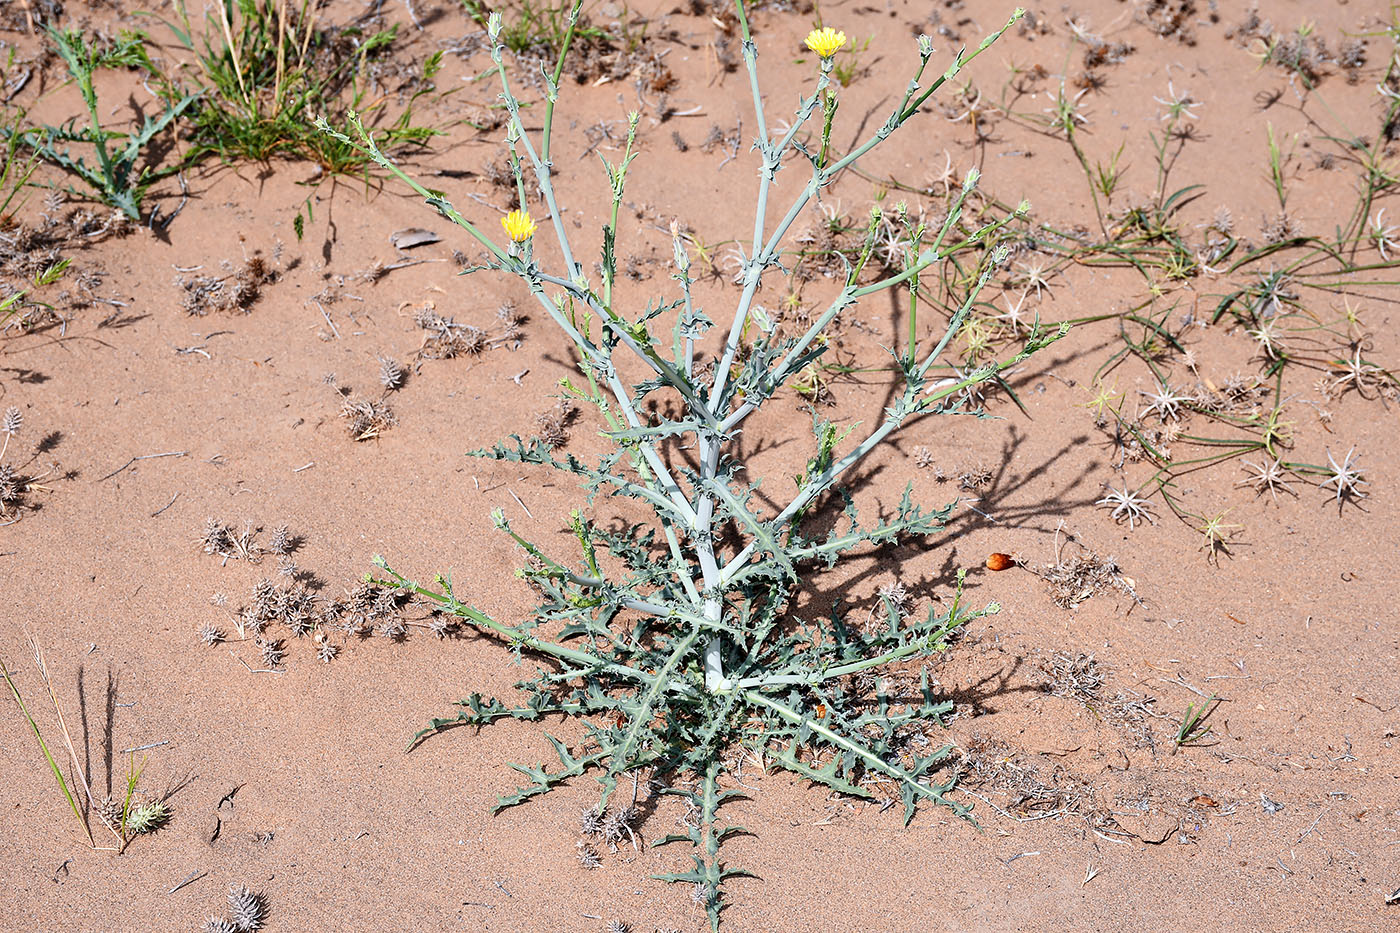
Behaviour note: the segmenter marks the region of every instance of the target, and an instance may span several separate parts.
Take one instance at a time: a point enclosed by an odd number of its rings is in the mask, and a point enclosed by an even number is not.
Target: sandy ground
[[[503,507],[524,534],[566,543],[564,516],[582,495],[559,477],[471,459],[464,452],[533,425],[572,366],[568,344],[536,313],[518,342],[471,359],[421,360],[390,399],[398,424],[359,444],[347,435],[328,373],[357,396],[378,396],[379,356],[410,362],[423,337],[412,316],[421,304],[486,328],[519,287],[486,274],[460,279],[450,255],[466,240],[396,189],[367,193],[352,181],[304,188],[305,164],[203,171],[165,239],[140,231],[75,254],[75,265],[103,268],[101,295],[120,301],[0,340],[0,404],[24,413],[10,461],[59,471],[0,534],[0,651],[51,740],[57,733],[24,633],[40,641],[97,796],[124,782],[127,749],[149,746],[143,786],[172,807],[169,825],[117,855],[86,846],[13,704],[0,720],[4,930],[195,930],[236,882],[267,893],[270,930],[599,930],[618,919],[641,931],[705,927],[686,890],[648,879],[684,864],[682,848],[625,847],[589,872],[575,858],[579,812],[596,793],[588,780],[492,817],[489,804],[519,783],[506,763],[539,761],[549,749],[537,726],[448,731],[405,753],[411,734],[470,691],[508,693],[520,673],[499,645],[468,634],[441,640],[414,626],[403,643],[352,638],[332,663],[319,664],[309,640],[288,640],[285,670],[264,674],[250,643],[200,644],[201,625],[222,626],[276,562],[223,561],[196,546],[206,518],[298,535],[295,563],[333,594],[354,585],[377,553],[420,578],[449,569],[472,603],[507,621],[530,612],[531,592],[509,576],[519,557],[488,516]],[[858,501],[891,507],[907,482],[931,505],[964,497],[944,538],[860,556],[812,580],[797,609],[817,613],[837,594],[865,613],[880,586],[900,581],[920,608],[949,598],[955,570],[968,570],[968,599],[1002,604],[929,668],[959,710],[949,725],[979,825],[927,808],[905,829],[895,809],[834,797],[750,757],[739,772],[750,797],[725,812],[754,833],[727,844],[728,859],[760,877],[735,882],[724,928],[736,931],[1392,929],[1400,910],[1385,900],[1400,884],[1400,689],[1394,609],[1397,465],[1395,404],[1350,393],[1329,402],[1330,422],[1303,403],[1290,409],[1299,461],[1359,450],[1370,495],[1339,510],[1324,489],[1257,498],[1234,461],[1181,479],[1183,501],[1244,526],[1227,553],[1208,561],[1199,533],[1155,503],[1156,522],[1130,529],[1096,506],[1119,456],[1083,404],[1095,372],[1121,345],[1111,322],[1079,327],[1013,376],[1025,414],[1000,393],[988,405],[1001,420],[932,419],[911,428],[858,479]],[[1086,148],[1103,160],[1124,140],[1124,202],[1154,185],[1149,139],[1169,84],[1197,99],[1200,138],[1183,148],[1172,179],[1206,189],[1187,210],[1188,229],[1225,205],[1252,237],[1276,211],[1265,158],[1265,125],[1295,143],[1289,208],[1304,229],[1330,232],[1355,205],[1352,171],[1318,168],[1307,149],[1325,144],[1299,108],[1299,84],[1225,36],[1243,9],[1195,10],[1191,44],[1152,33],[1127,3],[1093,2],[1042,11],[1048,32],[1010,35],[967,74],[991,101],[1000,98],[1012,64],[1064,71],[1071,15],[1133,50],[1087,98]],[[717,68],[711,20],[667,7],[642,9],[677,81],[669,122],[645,110],[623,253],[665,260],[673,215],[713,242],[747,226],[753,158],[699,147],[711,125],[751,132],[743,74]],[[1084,174],[1064,143],[994,114],[990,142],[936,110],[871,160],[870,174],[922,184],[945,164],[982,167],[987,188],[1010,203],[1026,195],[1047,221],[1094,225]],[[843,144],[865,112],[885,113],[927,5],[824,5],[824,20],[872,43],[842,104]],[[630,80],[564,89],[558,159],[571,218],[584,231],[600,222],[606,191],[585,130],[638,105]],[[499,138],[459,124],[415,164],[472,216],[494,225],[501,192],[471,175],[499,156]],[[1070,535],[1132,578],[1140,602],[1109,589],[1067,611],[1032,571],[987,572],[991,551],[1046,566]],[[280,270],[250,311],[188,316],[175,269],[242,262],[259,250]],[[1118,310],[1145,299],[1138,275],[1073,265],[1029,302],[1050,322]],[[754,17],[770,103],[787,107],[811,68],[795,62],[811,13],[762,11]],[[1308,296],[1328,320],[1359,302],[1375,361],[1397,360],[1395,289],[1357,285]],[[1386,4],[1267,1],[1260,11],[1289,30],[1306,17],[1333,43],[1389,14]],[[1330,73],[1319,89],[1339,122],[1372,123],[1388,42],[1372,38],[1373,60],[1356,85]],[[1223,324],[1190,332],[1200,371],[1216,379],[1261,368],[1248,336]],[[489,102],[482,55],[449,56],[438,86],[460,88],[432,112],[444,122]],[[871,366],[902,325],[889,303],[875,303],[842,332],[841,351]],[[832,419],[873,419],[886,396],[879,373],[834,382]],[[1049,692],[1056,657],[1093,656],[1103,681],[1091,703]],[[448,4],[407,29],[407,49],[420,56],[475,27]],[[1195,691],[1220,696],[1207,742],[1173,752],[1171,738]],[[417,225],[444,236],[410,256],[429,260],[366,282],[365,270],[398,261],[388,234]],[[997,4],[935,5],[969,42],[1005,15]],[[77,111],[52,71],[22,99],[51,122]],[[775,484],[801,469],[810,449],[785,439],[756,461]],[[761,424],[775,438],[804,438],[811,417],[789,396]],[[1181,310],[1210,309],[1226,285],[1201,276],[1172,292]],[[1134,406],[1152,375],[1133,359],[1113,373]],[[836,194],[857,217],[871,204],[874,185],[848,177]],[[659,263],[623,294],[638,305],[670,281]],[[576,423],[567,449],[582,456],[604,449],[589,420]],[[643,827],[643,841],[666,834],[677,814],[663,804]],[[298,242],[291,219],[310,193],[314,216]],[[1042,114],[1053,78],[1016,109]],[[982,467],[991,479],[969,493],[956,477]],[[702,297],[717,309],[735,292],[714,282]],[[1315,374],[1302,373],[1286,391],[1308,398]],[[1265,112],[1255,96],[1282,89],[1282,101]],[[944,477],[914,462],[924,444]]]

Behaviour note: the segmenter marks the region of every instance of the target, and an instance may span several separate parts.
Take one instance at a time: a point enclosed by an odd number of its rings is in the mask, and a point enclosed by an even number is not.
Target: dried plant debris
[[[1134,12],[1135,19],[1158,35],[1164,37],[1174,37],[1185,45],[1196,45],[1196,38],[1193,27],[1197,20],[1197,10],[1195,0],[1140,0]]]
[[[440,315],[432,302],[425,302],[415,311],[414,321],[425,333],[416,357],[423,359],[449,359],[462,356],[475,357],[501,346],[519,347],[523,334],[522,326],[528,318],[512,303],[505,303],[497,309],[494,326],[489,329],[456,322],[453,318]]]
[[[23,425],[23,415],[19,407],[9,406],[0,419],[0,474],[0,522],[8,523],[15,520],[25,505],[25,495],[33,489],[49,490],[43,485],[38,482],[58,468],[54,464],[43,476],[31,477],[23,474],[7,459],[13,439],[21,432]]]
[[[578,840],[576,843],[577,857],[580,864],[583,868],[590,870],[600,867],[601,863],[601,858],[595,847],[584,840]]]
[[[276,281],[278,274],[275,264],[280,260],[281,249],[279,245],[270,261],[257,252],[238,265],[226,260],[221,264],[223,275],[178,276],[176,282],[184,291],[183,305],[187,313],[200,317],[211,312],[241,311],[248,313],[259,298],[263,287]]]
[[[390,405],[383,399],[361,399],[345,398],[339,416],[346,421],[347,431],[355,441],[363,441],[378,437],[386,430],[396,424],[397,420]]]
[[[1261,234],[1266,244],[1275,245],[1290,241],[1303,235],[1303,230],[1300,224],[1290,215],[1285,211],[1280,211],[1272,219],[1265,222],[1261,227]]]
[[[737,124],[731,128],[722,128],[718,125],[712,125],[707,134],[699,145],[702,151],[709,153],[722,150],[726,155],[726,162],[734,158],[742,141],[742,126]]]
[[[254,584],[247,603],[235,612],[224,609],[230,624],[240,640],[252,640],[266,669],[280,670],[287,653],[286,641],[274,636],[284,632],[295,640],[309,637],[318,660],[328,663],[339,656],[345,638],[377,636],[392,641],[402,641],[413,627],[423,629],[442,639],[456,630],[456,619],[432,609],[411,619],[406,615],[413,600],[408,592],[361,581],[340,599],[323,598],[314,575],[298,572],[294,576],[277,579],[265,578]],[[225,627],[206,621],[198,631],[199,640],[209,646],[227,640]],[[226,608],[227,600],[217,598],[211,601],[215,607]]]
[[[100,302],[113,304],[120,314],[121,304],[97,297],[96,290],[101,286],[104,273],[96,266],[73,267],[71,252],[88,249],[105,238],[124,235],[134,228],[124,212],[101,209],[65,209],[65,197],[57,191],[48,195],[38,222],[19,222],[11,215],[0,216],[0,298],[15,300],[3,322],[3,331],[29,331],[48,324],[67,325],[61,309],[84,308]],[[56,293],[44,291],[48,288],[59,289]]]
[[[998,807],[1011,818],[1044,818],[1072,813],[1091,813],[1099,810],[1094,786],[1058,764],[1051,766],[1048,773],[1040,766],[1026,760],[1026,756],[999,742],[975,738],[967,743],[961,768],[961,784],[985,794],[995,793],[1006,798]]]
[[[275,671],[281,669],[285,654],[282,639],[275,639],[260,635],[256,637],[254,643],[260,654],[261,663],[265,669]]]
[[[64,5],[58,0],[30,0],[24,4],[0,6],[0,28],[7,32],[24,33],[41,32],[43,27],[56,24],[63,15]]]
[[[1156,698],[1130,690],[1120,690],[1107,704],[1109,717],[1133,736],[1135,747],[1156,750],[1156,740],[1151,724],[1151,719],[1162,719],[1166,716],[1155,711]]]
[[[677,80],[664,62],[669,50],[659,46],[660,35],[645,29],[641,38],[634,36],[626,39],[610,30],[588,26],[588,16],[580,21],[586,27],[579,31],[567,52],[564,62],[564,72],[578,83],[595,85],[614,82],[628,82],[640,93],[662,93],[673,87]],[[545,75],[552,73],[558,53],[553,40],[558,38],[542,32],[526,47],[513,50],[520,79],[526,86],[542,90]]]
[[[588,870],[600,867],[602,860],[602,849],[616,854],[622,845],[631,844],[635,850],[640,847],[637,830],[642,814],[635,802],[614,808],[589,807],[581,810],[579,828],[583,837],[576,841],[576,856],[581,866]]]
[[[378,437],[398,422],[386,396],[390,390],[386,388],[378,398],[356,398],[348,387],[340,386],[332,372],[323,377],[323,383],[331,387],[341,402],[339,417],[344,420],[348,434],[356,441],[364,441]]]
[[[236,533],[231,525],[211,517],[206,520],[198,545],[204,553],[216,555],[222,558],[225,564],[229,560],[243,560],[253,563],[259,562],[266,551],[256,540],[256,536],[262,530],[249,521],[245,522],[241,530]]]
[[[1104,678],[1100,665],[1093,656],[1085,653],[1073,654],[1056,650],[1040,666],[1049,678],[1046,688],[1052,695],[1078,701],[1086,706],[1093,706],[1099,698],[1103,686]]]
[[[983,465],[979,465],[958,474],[957,479],[959,487],[968,491],[983,489],[990,485],[993,479],[993,470]]]
[[[1048,583],[1052,601],[1061,608],[1074,609],[1097,593],[1111,589],[1122,593],[1138,604],[1142,603],[1136,592],[1136,584],[1133,579],[1124,575],[1112,556],[1104,557],[1081,544],[1071,535],[1065,541],[1077,546],[1081,551],[1068,558],[1063,557],[1063,546],[1057,546],[1055,562],[1044,566],[1034,572]]]
[[[1282,69],[1300,75],[1314,84],[1321,79],[1328,65],[1338,63],[1338,59],[1329,52],[1325,41],[1311,24],[1305,23],[1294,29],[1279,29],[1270,20],[1261,18],[1257,6],[1248,12],[1240,23],[1226,32],[1226,36],[1255,53],[1262,63],[1273,64]],[[1350,56],[1355,59],[1354,49]]]
[[[569,440],[569,427],[577,413],[577,406],[568,398],[559,398],[555,405],[536,415],[537,437],[550,448],[559,448]]]

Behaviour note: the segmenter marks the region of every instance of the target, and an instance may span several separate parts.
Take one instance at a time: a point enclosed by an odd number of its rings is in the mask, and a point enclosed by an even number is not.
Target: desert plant
[[[1213,694],[1200,704],[1189,703],[1177,732],[1173,738],[1172,755],[1181,748],[1201,744],[1211,735],[1212,729],[1205,721],[1219,703],[1218,698]]]
[[[145,38],[139,33],[124,32],[106,48],[85,38],[79,29],[58,30],[50,27],[47,32],[57,54],[65,62],[71,79],[77,84],[88,112],[89,125],[80,127],[76,117],[60,127],[41,125],[16,133],[12,130],[2,131],[10,138],[17,138],[43,159],[82,179],[98,200],[122,211],[131,220],[141,219],[141,202],[150,185],[177,170],[176,166],[155,169],[142,165],[150,143],[197,100],[198,93],[168,96],[163,111],[156,117],[145,116],[135,133],[127,135],[102,128],[93,76],[101,68],[119,67],[140,68],[150,73],[158,72],[145,49]],[[96,163],[70,152],[71,143],[91,147]]]
[[[844,155],[830,157],[830,120],[819,118],[820,140],[798,138],[818,110],[833,112],[833,57],[846,38],[830,28],[813,31],[807,44],[821,59],[815,84],[780,137],[770,137],[743,0],[736,4],[757,121],[761,167],[750,255],[743,257],[740,294],[732,321],[708,366],[699,361],[710,320],[692,301],[691,259],[678,229],[672,230],[679,298],[652,304],[636,319],[614,306],[616,223],[636,145],[637,116],[633,114],[622,158],[605,166],[612,192],[612,214],[602,233],[601,282],[589,283],[555,199],[550,134],[567,40],[549,77],[538,143],[526,130],[502,60],[501,18],[487,22],[508,119],[507,138],[522,208],[504,217],[505,247],[391,163],[362,129],[355,143],[478,241],[488,253],[483,266],[519,277],[576,349],[582,384],[564,381],[566,393],[598,410],[616,447],[595,467],[518,437],[476,455],[556,468],[580,477],[592,500],[600,492],[638,499],[654,512],[655,525],[644,531],[602,524],[575,510],[568,520],[583,557],[573,568],[519,535],[499,510],[494,523],[523,549],[530,565],[519,573],[541,597],[534,618],[520,625],[503,624],[459,600],[447,575],[421,586],[376,557],[383,585],[420,596],[550,666],[520,685],[529,699],[519,705],[471,694],[453,718],[435,719],[417,738],[452,724],[485,725],[504,718],[535,720],[551,714],[582,717],[588,739],[576,750],[550,735],[559,765],[515,766],[530,782],[498,802],[497,809],[524,801],[584,772],[596,772],[603,789],[594,817],[605,815],[619,777],[647,769],[693,807],[689,832],[659,840],[692,844],[694,868],[659,877],[689,883],[717,929],[725,880],[746,873],[721,861],[720,844],[741,828],[721,823],[717,810],[736,793],[719,787],[726,753],[737,745],[768,749],[774,763],[843,793],[870,798],[877,783],[904,801],[906,823],[922,801],[968,810],[947,795],[955,779],[934,780],[951,749],[933,746],[921,730],[951,710],[925,677],[907,676],[896,690],[869,674],[938,652],[962,624],[998,607],[969,611],[958,594],[946,612],[908,618],[903,601],[882,594],[883,625],[848,624],[838,604],[823,622],[794,620],[788,609],[805,573],[855,549],[938,533],[953,507],[928,512],[914,503],[911,483],[894,513],[862,527],[852,498],[836,484],[910,420],[969,409],[967,391],[1066,333],[1033,327],[1021,352],[939,381],[929,375],[1004,254],[996,233],[1028,204],[963,236],[958,225],[979,174],[970,172],[932,246],[904,253],[901,270],[868,281],[876,239],[867,237],[837,296],[800,336],[782,336],[753,300],[791,227],[832,181],[918,114],[926,99],[1001,35],[999,30],[921,89],[933,43],[921,37],[918,66],[899,103],[875,135]],[[926,343],[893,350],[894,398],[875,429],[854,441],[813,412],[816,447],[787,506],[770,515],[759,506],[758,480],[747,480],[736,437],[749,418],[824,354],[828,327],[864,297],[904,286],[954,250],[981,251],[981,267],[968,277],[963,302]],[[562,271],[548,272],[537,260],[526,194],[539,190],[564,260]],[[795,152],[810,162],[811,177],[771,228],[768,202],[785,157]],[[626,348],[648,377],[628,387],[615,354]],[[805,521],[843,506],[847,524],[822,534]],[[526,188],[523,163],[533,170],[534,184]],[[321,130],[352,143],[321,120]]]
[[[572,14],[569,4],[563,0],[507,0],[491,4],[480,0],[462,0],[463,8],[468,17],[482,28],[486,28],[493,14],[499,14],[501,22],[496,38],[509,52],[518,53],[536,52],[553,56],[577,40],[607,43],[614,38],[606,30],[580,22],[578,16]]]
[[[0,678],[3,678],[19,708],[21,716],[29,726],[39,746],[41,752],[69,808],[78,822],[90,845],[94,844],[91,831],[75,797],[76,786],[70,786],[69,780],[56,760],[35,719],[25,703],[22,695],[5,665],[0,660]],[[62,729],[66,742],[69,738],[65,725]],[[75,760],[76,773],[80,778],[82,773]]]
[[[197,28],[182,2],[176,5],[178,21],[164,23],[179,44],[195,56],[196,64],[190,79],[201,91],[200,103],[192,110],[189,122],[192,160],[209,156],[265,162],[278,156],[311,160],[329,175],[358,173],[370,164],[358,151],[315,131],[308,122],[316,115],[352,108],[372,115],[376,144],[383,148],[426,143],[437,131],[414,123],[414,105],[420,97],[433,92],[432,80],[441,65],[441,52],[431,55],[425,62],[414,92],[395,117],[387,113],[388,95],[373,93],[375,65],[395,44],[396,28],[364,33],[358,26],[334,27],[319,22],[319,7],[312,3],[291,4],[269,0],[220,0]]]
[[[155,832],[168,821],[171,811],[164,799],[138,802],[137,791],[145,765],[137,766],[133,752],[130,759],[124,792],[118,799],[110,795],[99,801],[95,798],[65,719],[42,648],[34,638],[29,637],[35,667],[50,699],[68,757],[69,774],[64,773],[7,667],[0,660],[0,674],[31,731],[63,797],[78,823],[89,845],[95,849],[122,852],[136,836]],[[88,814],[93,810],[115,838],[115,845],[97,846],[88,821]]]

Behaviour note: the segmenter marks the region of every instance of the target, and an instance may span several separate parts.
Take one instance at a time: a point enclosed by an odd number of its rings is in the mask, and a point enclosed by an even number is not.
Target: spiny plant
[[[86,39],[80,30],[48,28],[48,36],[81,94],[88,112],[89,126],[79,126],[77,116],[60,127],[43,125],[18,132],[18,138],[41,158],[56,165],[83,181],[97,199],[122,211],[131,220],[141,220],[141,202],[152,184],[175,171],[178,167],[152,168],[144,164],[151,142],[196,101],[198,93],[169,97],[158,117],[144,116],[139,127],[130,135],[103,129],[93,77],[99,69],[116,67],[139,68],[153,75],[159,72],[145,49],[145,38],[139,33],[123,32],[107,47]],[[73,143],[91,148],[95,164],[83,155],[73,155],[70,148]],[[15,131],[2,130],[8,136]]]
[[[504,217],[505,247],[390,162],[351,114],[355,141],[319,121],[320,130],[361,148],[479,242],[488,253],[481,267],[517,276],[574,346],[583,383],[564,380],[567,395],[596,409],[616,447],[595,466],[518,437],[475,454],[496,460],[547,466],[579,477],[591,503],[600,494],[633,498],[652,510],[652,527],[622,528],[573,512],[568,520],[583,557],[571,567],[516,532],[502,511],[493,521],[523,549],[529,566],[518,572],[540,596],[533,618],[516,626],[499,621],[458,599],[449,575],[422,586],[376,556],[380,584],[421,597],[543,663],[533,679],[521,683],[523,703],[470,694],[453,717],[435,719],[413,741],[456,723],[481,727],[503,719],[580,718],[587,740],[574,748],[550,734],[558,763],[512,766],[530,781],[496,804],[508,808],[591,771],[603,786],[594,814],[606,813],[620,777],[646,771],[694,808],[688,831],[659,841],[691,843],[693,868],[657,877],[691,885],[718,930],[725,881],[748,873],[723,861],[720,846],[743,828],[722,822],[718,809],[737,794],[720,786],[727,755],[741,746],[763,750],[775,764],[842,793],[871,798],[878,783],[903,800],[906,824],[922,801],[968,811],[948,795],[955,778],[935,778],[951,748],[934,749],[921,730],[951,710],[926,677],[901,677],[898,689],[873,674],[939,652],[962,625],[998,607],[969,610],[958,593],[946,612],[911,618],[892,594],[882,595],[883,623],[849,623],[838,605],[821,621],[796,619],[791,602],[810,569],[831,566],[855,548],[929,536],[941,530],[953,507],[928,511],[914,503],[911,483],[893,513],[862,526],[852,495],[837,483],[910,421],[971,410],[968,391],[1066,333],[1032,327],[1021,351],[942,380],[929,375],[1003,256],[997,234],[1026,204],[963,235],[954,233],[979,176],[969,172],[942,227],[927,247],[894,251],[896,269],[860,285],[877,243],[872,234],[846,271],[840,292],[800,336],[784,336],[753,301],[793,225],[837,176],[914,119],[928,98],[996,40],[1021,12],[970,53],[961,49],[942,75],[920,87],[934,48],[928,36],[918,41],[918,65],[897,106],[872,136],[842,156],[831,150],[834,57],[846,36],[826,27],[806,40],[820,61],[815,84],[782,134],[770,136],[746,9],[736,4],[756,118],[760,171],[750,252],[741,257],[737,306],[708,366],[699,362],[712,321],[693,300],[691,259],[678,228],[672,229],[678,298],[651,303],[635,318],[614,304],[617,221],[637,143],[634,113],[620,161],[604,163],[612,193],[612,214],[602,233],[601,282],[589,282],[555,198],[552,127],[558,84],[581,3],[576,2],[547,90],[538,141],[526,128],[503,62],[502,18],[491,16],[487,30],[509,120],[506,137],[521,208]],[[828,328],[866,296],[916,285],[921,270],[980,243],[984,258],[956,310],[925,339],[911,318],[906,346],[890,350],[897,381],[877,427],[856,439],[813,412],[814,450],[787,505],[766,510],[736,440],[750,417],[826,353]],[[790,154],[810,164],[811,176],[775,223],[768,210],[775,179]],[[537,259],[528,195],[537,191],[551,220],[564,268],[550,272]],[[647,377],[628,386],[622,377],[628,353]],[[820,134],[798,135],[817,114]],[[823,513],[837,523],[814,527]]]

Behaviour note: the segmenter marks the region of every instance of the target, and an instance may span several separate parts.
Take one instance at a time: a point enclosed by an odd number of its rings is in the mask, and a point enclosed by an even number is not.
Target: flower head
[[[824,27],[810,32],[806,38],[805,43],[808,48],[824,59],[829,59],[847,42],[845,33],[828,27]]]
[[[512,241],[518,243],[524,242],[532,237],[537,229],[537,225],[527,211],[513,210],[502,219],[502,226]]]

